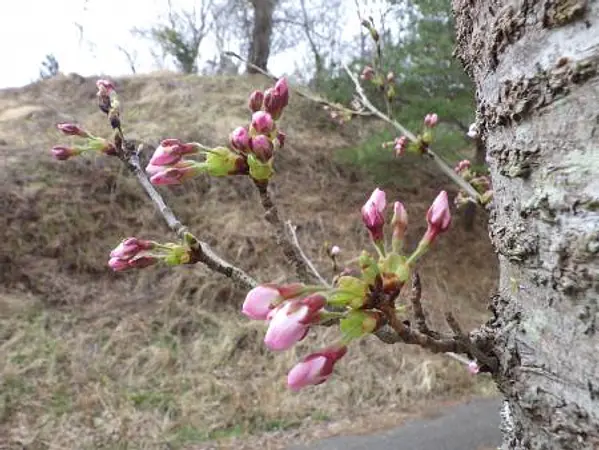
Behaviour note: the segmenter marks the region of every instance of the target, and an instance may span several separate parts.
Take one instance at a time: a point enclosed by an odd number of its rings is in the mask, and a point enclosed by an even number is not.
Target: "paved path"
[[[330,438],[305,446],[297,446],[291,447],[287,450],[467,450],[492,449],[498,447],[501,442],[501,434],[499,430],[500,419],[499,412],[501,401],[497,399],[482,399],[455,406],[441,408],[439,417],[428,419],[408,420],[398,428],[367,436],[342,436]]]

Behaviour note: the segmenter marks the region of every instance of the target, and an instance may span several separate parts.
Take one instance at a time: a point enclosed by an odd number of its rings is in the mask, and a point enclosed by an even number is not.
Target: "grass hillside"
[[[98,135],[109,135],[107,123],[95,104],[95,80],[72,75],[0,92],[0,250],[0,441],[12,448],[44,449],[149,448],[273,448],[310,436],[373,427],[373,415],[378,426],[395,424],[406,411],[417,411],[422,404],[490,391],[488,382],[470,377],[462,367],[446,358],[401,345],[388,346],[371,337],[352,346],[329,383],[294,394],[285,389],[285,373],[301,355],[331,340],[335,330],[316,330],[294,351],[273,354],[262,346],[263,325],[247,321],[238,311],[244,295],[225,279],[200,266],[112,273],[106,265],[108,253],[125,236],[164,239],[172,236],[137,184],[113,158],[82,157],[60,163],[49,156],[52,145],[70,142],[53,127],[59,121],[77,121]],[[351,260],[369,245],[358,211],[375,186],[370,174],[338,157],[367,139],[375,124],[360,120],[341,127],[332,124],[318,107],[294,95],[280,125],[287,134],[286,145],[276,162],[275,195],[283,214],[296,225],[303,248],[325,275],[332,275],[323,247],[324,240],[341,246],[343,260]],[[248,122],[246,99],[250,91],[270,84],[261,77],[200,78],[164,73],[116,80],[122,103],[125,135],[156,145],[162,138],[177,137],[210,145],[224,144],[231,129]],[[252,185],[246,178],[213,179],[205,177],[180,187],[161,189],[177,216],[226,258],[262,281],[293,280],[291,271],[270,237]],[[442,326],[442,311],[451,308],[467,327],[486,320],[486,300],[495,286],[496,265],[481,214],[473,232],[464,231],[458,219],[421,263],[425,306],[430,307],[433,323]],[[410,216],[409,245],[415,245],[425,229],[424,213],[440,188],[453,189],[433,169],[389,158],[388,170],[397,170],[397,181],[384,186],[389,200],[402,199]]]

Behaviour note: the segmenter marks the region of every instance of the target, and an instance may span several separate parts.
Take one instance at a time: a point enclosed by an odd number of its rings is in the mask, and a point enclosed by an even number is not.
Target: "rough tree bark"
[[[266,71],[268,60],[270,54],[271,40],[273,28],[273,15],[277,0],[250,0],[254,11],[254,20],[248,58],[248,62]],[[248,73],[259,73],[256,69],[248,65],[247,70]]]
[[[457,20],[458,54],[477,86],[478,113],[493,180],[495,195],[489,232],[500,259],[500,288],[493,302],[494,317],[488,324],[496,333],[494,349],[500,361],[500,370],[494,377],[506,399],[504,421],[506,449],[599,449],[599,8],[597,0],[478,0],[453,0]]]

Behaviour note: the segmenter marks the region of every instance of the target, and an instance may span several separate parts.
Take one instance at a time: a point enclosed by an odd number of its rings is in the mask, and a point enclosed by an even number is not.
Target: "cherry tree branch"
[[[300,97],[310,100],[323,106],[326,106],[333,109],[342,111],[357,116],[371,116],[373,113],[366,111],[361,111],[343,107],[343,105],[334,103],[316,94],[310,93],[304,90],[298,89],[297,87],[289,88]],[[276,82],[279,78],[270,72],[250,63],[241,56],[234,52],[230,51],[222,53],[227,56],[234,57],[258,72]]]
[[[258,190],[262,206],[265,212],[264,216],[266,221],[271,225],[273,230],[276,244],[281,248],[286,258],[294,268],[299,279],[303,282],[309,282],[319,278],[309,271],[309,266],[306,262],[307,258],[303,258],[301,249],[299,245],[295,245],[289,237],[287,233],[285,224],[281,218],[276,204],[275,204],[268,188],[268,183],[255,183]]]
[[[305,263],[313,274],[319,280],[322,285],[328,287],[332,287],[320,274],[316,268],[313,263],[307,256],[303,250],[299,242],[295,227],[290,221],[287,221],[286,224],[295,246],[296,247]]]
[[[137,179],[163,218],[170,229],[179,237],[187,241],[194,251],[194,261],[203,263],[212,270],[229,278],[241,287],[245,289],[250,289],[258,285],[257,281],[243,270],[231,264],[223,259],[212,250],[208,244],[199,240],[189,232],[188,228],[182,224],[167,205],[160,194],[151,183],[142,169],[139,158],[139,153],[143,148],[143,144],[140,144],[136,152],[132,142],[125,142],[121,147],[118,152],[119,159],[126,165],[129,170]]]
[[[374,106],[365,93],[358,79],[344,63],[343,67],[355,85],[356,91],[364,106],[379,118],[392,126],[410,140],[414,142],[418,139],[413,133],[398,122],[389,117]],[[480,196],[476,190],[460,176],[454,172],[452,168],[447,165],[447,163],[431,149],[427,148],[425,154],[436,163],[439,168],[454,182],[480,205]]]

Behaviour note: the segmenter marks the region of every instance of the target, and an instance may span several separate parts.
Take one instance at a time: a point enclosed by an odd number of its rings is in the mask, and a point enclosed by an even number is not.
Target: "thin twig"
[[[413,308],[413,312],[416,319],[416,324],[417,328],[421,333],[429,335],[433,333],[429,328],[426,321],[426,315],[422,306],[421,301],[421,293],[422,295],[421,283],[419,275],[415,272],[412,277],[412,284],[410,294],[410,300]]]
[[[188,229],[177,218],[172,211],[166,204],[160,194],[151,183],[144,172],[141,166],[138,154],[142,144],[137,152],[127,149],[129,151],[120,153],[121,160],[126,164],[128,168],[135,176],[171,230],[178,236],[182,238],[189,236],[191,246],[194,248],[197,261],[201,262],[214,271],[224,275],[245,289],[250,289],[257,286],[258,282],[243,270],[229,263],[216,254],[209,246],[208,244],[199,240],[189,233]]]
[[[465,349],[462,342],[454,338],[441,338],[437,339],[422,333],[408,326],[398,319],[393,305],[383,305],[381,309],[387,318],[388,322],[388,327],[384,327],[375,333],[383,342],[390,344],[398,343],[399,342],[418,345],[435,353],[465,353]]]
[[[292,221],[287,221],[286,224],[290,234],[291,234],[292,240],[300,255],[308,267],[314,275],[323,285],[330,288],[331,286],[320,274],[316,268],[313,263],[307,256],[300,245],[298,237],[295,228],[291,222]]]
[[[493,374],[497,369],[497,363],[496,359],[488,356],[480,350],[462,330],[457,320],[451,312],[446,312],[445,317],[446,321],[454,334],[454,339],[461,341],[470,355],[481,363],[489,367]]]
[[[354,83],[357,92],[364,106],[382,120],[389,124],[413,142],[417,141],[417,137],[402,125],[385,114],[375,107],[369,100],[356,76],[350,70],[345,63],[343,66],[345,70]],[[480,204],[480,196],[476,190],[460,176],[454,172],[451,167],[429,147],[425,154],[431,158],[444,173],[478,203]]]
[[[312,282],[315,278],[310,271],[297,246],[294,245],[287,234],[285,225],[280,216],[277,207],[270,194],[267,183],[256,183],[262,206],[265,212],[264,216],[266,221],[272,226],[276,243],[282,250],[286,258],[294,268],[299,279],[303,282]]]
[[[289,88],[299,96],[307,99],[324,106],[357,116],[372,116],[372,113],[367,111],[361,111],[347,108],[342,105],[331,102],[317,95],[295,87],[291,87]],[[280,78],[270,72],[259,67],[249,62],[241,56],[234,52],[230,51],[225,51],[223,55],[234,57],[258,72],[276,82]]]

